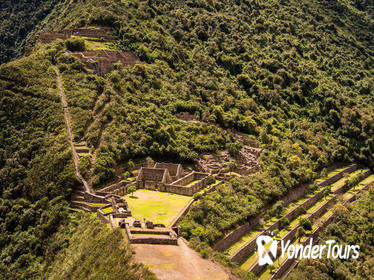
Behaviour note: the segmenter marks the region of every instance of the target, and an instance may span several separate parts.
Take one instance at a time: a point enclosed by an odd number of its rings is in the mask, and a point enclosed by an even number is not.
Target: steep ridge
[[[78,178],[82,181],[85,191],[89,192],[93,192],[91,188],[86,181],[82,176],[80,173],[78,163],[78,154],[76,150],[76,147],[73,142],[73,138],[71,129],[70,125],[68,105],[66,101],[66,97],[62,85],[59,71],[55,65],[54,67],[56,74],[57,83],[58,85],[61,98],[61,102],[63,107],[65,120],[70,143],[73,153],[73,160],[76,174]]]

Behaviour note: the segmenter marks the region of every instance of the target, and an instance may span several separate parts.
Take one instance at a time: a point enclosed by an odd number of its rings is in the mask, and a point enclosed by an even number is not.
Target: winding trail
[[[73,140],[70,124],[68,106],[66,99],[60,76],[60,74],[57,67],[55,66],[54,65],[54,69],[56,73],[57,81],[62,104],[63,106],[65,120],[69,138],[70,143],[72,148],[73,156],[73,160],[75,171],[76,176],[82,181],[85,191],[92,193],[92,189],[80,173],[78,164],[78,160],[79,158],[74,145]]]

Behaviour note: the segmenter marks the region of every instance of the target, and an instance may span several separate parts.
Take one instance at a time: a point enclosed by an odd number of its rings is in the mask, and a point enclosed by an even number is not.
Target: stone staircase
[[[90,151],[90,149],[88,147],[86,142],[78,142],[80,143],[75,142],[73,143],[76,151],[79,157],[86,156],[86,155],[91,156]]]

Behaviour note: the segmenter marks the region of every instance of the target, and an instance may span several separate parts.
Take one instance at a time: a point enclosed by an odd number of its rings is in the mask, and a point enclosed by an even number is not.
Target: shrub
[[[73,52],[76,51],[85,51],[85,41],[84,39],[76,38],[71,38],[65,41],[65,45],[68,50]]]
[[[215,184],[215,180],[213,176],[208,176],[206,180],[206,184],[209,185],[213,184],[214,182]]]
[[[205,249],[202,249],[200,252],[201,257],[205,259],[206,257],[207,259],[209,255],[209,251]]]
[[[132,185],[133,186],[129,186],[127,190],[127,192],[131,195],[137,190],[136,186]]]
[[[289,226],[290,222],[288,218],[284,217],[283,216],[280,220],[280,226],[281,228],[285,228],[285,227]]]
[[[310,230],[312,229],[312,225],[311,221],[305,218],[303,218],[299,220],[299,225],[305,229],[303,230]]]

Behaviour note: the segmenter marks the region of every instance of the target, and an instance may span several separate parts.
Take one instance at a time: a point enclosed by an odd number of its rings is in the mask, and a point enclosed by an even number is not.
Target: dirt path
[[[66,125],[68,133],[70,143],[72,148],[73,154],[73,161],[76,175],[82,182],[86,191],[88,192],[92,192],[91,188],[84,178],[81,175],[79,171],[78,162],[78,155],[76,151],[75,147],[73,143],[73,138],[70,125],[68,106],[62,84],[59,72],[56,66],[54,66],[54,69],[56,73],[57,81],[59,89],[61,100],[63,107]]]
[[[187,246],[187,244],[182,239],[178,239],[178,246],[166,245],[133,244],[132,246],[135,250],[135,259],[138,261],[143,263],[149,267],[152,272],[156,274],[157,278],[161,280],[167,280],[171,279],[178,280],[225,280],[234,279],[222,268],[209,260],[201,258],[199,254]]]

